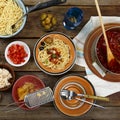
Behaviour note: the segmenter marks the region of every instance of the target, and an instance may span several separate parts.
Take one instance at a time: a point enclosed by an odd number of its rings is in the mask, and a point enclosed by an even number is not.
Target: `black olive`
[[[41,42],[41,45],[44,46],[46,44],[43,42]]]
[[[42,46],[38,49],[43,50],[45,48]]]

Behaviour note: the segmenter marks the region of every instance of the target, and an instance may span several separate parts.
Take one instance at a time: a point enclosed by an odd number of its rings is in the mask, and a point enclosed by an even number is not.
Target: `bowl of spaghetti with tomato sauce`
[[[6,48],[5,51],[5,58],[8,63],[13,66],[18,67],[25,65],[29,60],[30,58],[30,50],[28,46],[25,42],[19,41],[15,41],[10,43],[9,43]]]
[[[51,75],[60,75],[65,73],[69,71],[73,66],[75,62],[76,56],[76,52],[74,44],[70,38],[66,35],[62,33],[58,32],[52,32],[47,34],[46,34],[41,37],[37,42],[35,45],[34,50],[34,58],[35,62],[40,69],[44,72]]]
[[[120,27],[113,27],[108,29],[107,28],[106,33],[107,37],[109,46],[114,57],[114,59],[113,59],[108,63],[107,59],[107,55],[106,46],[103,34],[101,34],[98,38],[97,43],[96,41],[95,53],[96,51],[97,60],[99,64],[100,65],[104,68],[109,72],[115,73],[116,74],[120,74],[120,63],[117,61],[120,61]]]

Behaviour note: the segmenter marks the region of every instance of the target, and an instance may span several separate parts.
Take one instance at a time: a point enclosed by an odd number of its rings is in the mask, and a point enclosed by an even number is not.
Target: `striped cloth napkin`
[[[92,31],[99,26],[100,26],[99,17],[97,16],[91,16],[90,20],[86,23],[86,24],[78,34],[73,40],[74,43],[76,47],[77,51],[77,55],[76,64],[81,66],[85,67],[86,72],[87,76],[86,77],[93,85],[95,89],[96,93],[96,95],[101,96],[107,96],[117,92],[120,92],[120,82],[112,82],[106,81],[100,78],[93,73],[92,72],[88,67],[86,63],[84,58],[84,54],[83,52],[85,40],[86,40],[90,32]],[[103,16],[102,18],[104,23],[120,23],[120,17],[112,16]]]

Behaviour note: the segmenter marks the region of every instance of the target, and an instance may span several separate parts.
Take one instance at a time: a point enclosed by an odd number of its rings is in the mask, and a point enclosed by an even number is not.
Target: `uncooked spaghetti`
[[[16,24],[14,29],[12,29],[12,25],[23,15],[23,11],[22,10],[17,4],[14,0],[0,0],[0,35],[10,35],[17,31],[20,27],[22,23],[22,20],[20,21]]]

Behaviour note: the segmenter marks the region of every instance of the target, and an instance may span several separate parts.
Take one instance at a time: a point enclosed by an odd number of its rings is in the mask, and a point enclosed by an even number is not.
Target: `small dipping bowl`
[[[11,65],[15,67],[20,67],[25,65],[25,63],[26,65],[30,58],[30,49],[28,45],[24,42],[20,41],[14,41],[10,43],[9,43],[6,48],[5,51],[5,58],[7,62]],[[9,56],[8,58],[8,54],[11,54],[9,53],[9,49],[12,45],[13,47],[14,45],[18,46],[16,45],[22,46],[24,50],[27,55],[28,56],[24,57],[24,62],[22,62],[18,64],[13,62],[10,58]],[[19,51],[15,52],[14,51],[14,55],[17,55],[17,52],[19,56],[21,55],[23,50],[19,50],[22,52],[20,53]],[[18,50],[17,48],[16,50]],[[15,50],[15,49],[14,48],[14,50]],[[12,50],[12,52],[13,52],[13,51]],[[21,57],[19,57],[19,58],[20,58]]]

